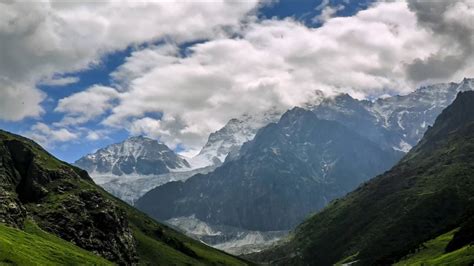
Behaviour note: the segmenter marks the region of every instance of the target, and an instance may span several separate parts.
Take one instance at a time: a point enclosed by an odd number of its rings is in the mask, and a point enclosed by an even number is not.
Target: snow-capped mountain
[[[200,166],[219,165],[224,162],[228,154],[233,150],[238,150],[242,144],[252,139],[260,128],[261,128],[272,122],[277,122],[283,113],[275,108],[272,108],[268,111],[256,114],[245,114],[238,118],[231,119],[224,127],[215,132],[210,134],[207,142],[198,155],[191,159],[192,162],[199,162]]]
[[[113,175],[117,176],[128,175],[158,175],[167,173],[181,169],[190,167],[189,163],[170,149],[165,145],[155,140],[141,136],[136,137],[132,137],[120,143],[110,145],[80,159],[73,164],[87,171],[93,176],[106,175]]]
[[[114,195],[133,205],[136,200],[144,194],[155,187],[171,181],[184,180],[195,174],[210,171],[210,168],[200,169],[191,169],[188,162],[165,145],[155,140],[140,136],[138,137],[132,137],[122,142],[105,147],[92,154],[87,155],[78,160],[74,164],[82,169],[87,170],[95,182]]]
[[[320,104],[309,107],[319,118],[337,121],[341,123],[385,148],[390,148],[404,152],[408,152],[422,137],[428,127],[434,123],[435,119],[441,112],[445,108],[452,103],[459,91],[474,90],[474,79],[465,79],[459,83],[447,83],[431,85],[422,87],[409,94],[402,96],[394,96],[377,100],[373,102],[364,100],[357,100],[346,94],[339,95],[335,97],[323,100]]]
[[[378,124],[396,134],[399,138],[392,146],[393,148],[408,152],[423,136],[429,126],[433,125],[436,118],[442,111],[453,102],[459,92],[474,89],[474,79],[465,79],[459,83],[446,83],[424,86],[409,94],[404,96],[396,96],[378,100],[368,105],[368,109],[372,111],[376,116],[378,120]]]
[[[289,230],[299,223],[310,213],[321,209],[331,200],[343,195],[370,178],[386,170],[399,160],[402,154],[392,150],[385,150],[369,140],[337,122],[318,119],[313,112],[299,108],[294,108],[283,115],[278,123],[271,123],[259,130],[254,139],[246,143],[241,147],[237,156],[232,160],[227,160],[215,170],[205,175],[196,175],[183,182],[171,182],[158,187],[148,192],[136,202],[135,206],[151,216],[162,221],[178,217],[188,217],[194,214],[197,219],[210,224],[232,226],[254,231],[272,231]]]
[[[219,163],[230,153],[224,163],[213,172],[193,177],[186,182],[175,182],[153,190],[140,199],[137,205],[152,215],[162,204],[164,208],[154,214],[165,215],[162,219],[186,232],[190,235],[223,250],[237,254],[258,249],[260,245],[273,242],[273,238],[260,238],[260,232],[250,230],[276,230],[270,225],[281,223],[284,215],[268,219],[273,214],[266,214],[266,224],[255,226],[261,219],[254,218],[272,207],[271,203],[258,211],[265,202],[278,202],[278,207],[283,208],[296,199],[310,195],[316,197],[309,200],[304,200],[297,204],[298,208],[285,210],[285,213],[295,213],[307,207],[306,202],[321,202],[315,209],[321,208],[331,199],[343,194],[343,187],[348,185],[354,187],[364,179],[354,180],[355,174],[362,174],[361,167],[374,152],[366,152],[361,156],[362,151],[373,144],[380,149],[379,154],[406,152],[421,139],[424,133],[443,109],[453,101],[459,91],[473,90],[474,80],[466,79],[459,83],[440,84],[422,87],[409,94],[371,101],[357,100],[346,94],[324,99],[315,104],[305,106],[321,119],[331,120],[343,125],[353,133],[335,141],[323,142],[319,147],[314,148],[315,139],[303,134],[293,137],[300,118],[298,112],[288,112],[284,123],[270,124],[260,134],[267,134],[279,127],[283,133],[278,135],[257,136],[253,139],[259,125],[277,121],[281,115],[277,113],[261,123],[254,123],[253,116],[243,116],[248,119],[232,119],[226,126],[209,137],[209,141],[200,153],[219,159]],[[365,158],[351,169],[347,165],[340,168],[341,160],[333,154],[337,150],[334,145],[346,142],[358,135],[367,140],[366,144],[354,149],[348,143],[344,144],[340,154],[346,154],[357,151],[357,155],[351,156],[351,160]],[[296,187],[299,191],[275,193],[275,189],[280,189],[278,177],[287,175],[282,182],[295,182],[281,187],[291,188]],[[308,193],[302,192],[303,188],[309,188],[313,182],[326,186],[324,190]],[[229,236],[229,225],[235,226],[242,237],[233,236],[224,241],[219,240],[224,235]],[[153,196],[164,195],[166,199],[179,198],[174,203],[165,203]],[[320,124],[314,128],[322,134],[328,134],[326,127]],[[350,177],[343,181],[337,181],[334,177],[339,178],[344,175],[344,171],[348,171]],[[306,179],[301,185],[295,176],[316,176]],[[277,201],[278,195],[291,195],[289,199]],[[254,195],[257,194],[258,201],[245,205]],[[336,130],[328,135],[336,138],[340,130]],[[154,206],[144,206],[151,197]],[[258,180],[268,175],[267,183]],[[274,187],[265,193],[266,185]],[[311,124],[309,119],[299,125]],[[309,169],[307,174],[303,174],[301,169]],[[246,140],[250,140],[247,144],[241,145]],[[296,161],[301,161],[301,165],[297,166]],[[290,154],[296,158],[290,159]],[[315,158],[320,158],[311,164]]]
[[[458,92],[474,89],[474,79],[465,79],[460,83],[446,83],[424,86],[407,95],[384,98],[375,101],[357,100],[346,94],[342,94],[331,98],[325,98],[321,92],[315,92],[315,98],[305,104],[305,108],[311,109],[317,116],[323,119],[337,121],[384,147],[404,152],[408,152],[421,138],[428,127],[433,124],[436,116],[454,100]],[[245,114],[238,118],[232,119],[222,128],[210,135],[207,142],[198,155],[190,159],[193,165],[200,167],[212,165],[217,166],[224,162],[227,155],[233,151],[238,151],[242,144],[252,139],[258,130],[272,122],[277,122],[283,112],[274,108],[260,114]]]
[[[179,171],[156,175],[124,175],[120,176],[108,175],[98,175],[92,176],[95,182],[102,186],[105,190],[119,198],[133,205],[139,198],[152,189],[158,186],[174,181],[183,181],[196,174],[205,174],[213,170],[215,168],[211,166],[203,168],[194,169],[187,171]]]

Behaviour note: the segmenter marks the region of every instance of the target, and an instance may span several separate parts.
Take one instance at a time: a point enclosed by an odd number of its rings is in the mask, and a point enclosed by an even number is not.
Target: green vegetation
[[[443,233],[460,228],[467,232],[472,231],[472,226],[463,224],[473,216],[474,202],[474,124],[474,92],[465,92],[460,94],[453,104],[438,117],[434,126],[428,130],[423,139],[400,163],[384,174],[371,180],[341,199],[333,201],[330,205],[298,227],[294,236],[289,243],[258,255],[259,260],[296,265],[331,265],[348,257],[362,265],[390,265],[399,261],[409,254],[418,254],[420,260],[436,263],[450,262],[455,265],[474,262],[470,245],[474,240],[474,234],[461,234],[451,244],[447,243],[446,235],[429,243],[430,247],[419,253],[422,244],[439,236]],[[452,247],[446,255],[443,248]]]
[[[350,263],[356,261],[356,259],[358,255],[358,253],[352,255],[348,257],[347,257],[340,261],[335,264],[336,266],[340,266],[344,264]]]
[[[10,202],[0,202],[0,216],[5,215],[8,222],[22,228],[22,230],[0,225],[0,264],[31,265],[106,265],[112,263],[86,250],[92,250],[114,262],[125,264],[135,263],[135,257],[140,265],[249,265],[245,261],[207,246],[153,220],[122,201],[114,197],[92,182],[86,172],[54,158],[33,141],[0,130],[0,162],[6,162],[11,165],[0,164],[0,196],[6,195]],[[10,204],[14,204],[15,209],[9,209]]]
[[[79,248],[76,246],[51,234],[44,232],[31,221],[27,221],[24,231],[0,224],[0,265],[82,265],[113,265],[112,263],[92,253]]]
[[[182,234],[167,226],[158,223],[139,211],[133,208],[121,201],[117,200],[123,209],[125,209],[137,244],[137,249],[140,259],[140,264],[145,265],[157,264],[168,265],[249,265],[250,263],[246,262],[241,259],[212,248]],[[110,198],[112,195],[107,194]]]
[[[24,137],[17,135],[1,130],[0,131],[0,139],[4,141],[8,141],[12,143],[18,143],[33,154],[35,155],[34,159],[38,164],[43,166],[46,170],[56,170],[60,168],[66,164],[57,159],[46,151],[39,145],[33,141]]]
[[[462,248],[448,253],[444,253],[448,243],[452,240],[454,233],[458,230],[456,229],[424,243],[418,252],[409,255],[403,259],[399,262],[395,264],[396,266],[411,265],[415,266],[430,265],[468,265],[474,261],[474,247],[469,245]]]

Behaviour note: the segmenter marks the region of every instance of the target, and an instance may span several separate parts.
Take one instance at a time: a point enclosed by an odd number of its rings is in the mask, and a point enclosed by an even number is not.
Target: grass
[[[135,240],[137,241],[137,251],[139,255],[141,265],[153,265],[157,264],[166,265],[250,265],[250,263],[221,251],[217,250],[188,237],[167,226],[158,223],[139,211],[120,201],[122,207],[126,212],[131,225]]]
[[[474,246],[466,246],[462,248],[449,253],[445,253],[445,249],[447,245],[451,240],[458,229],[456,229],[440,236],[432,240],[428,241],[423,244],[423,248],[417,252],[409,255],[394,265],[403,266],[408,265],[412,266],[433,265],[471,265],[474,261]]]
[[[410,254],[418,254],[419,262],[414,258],[410,261],[402,261],[409,265],[426,262],[433,263],[441,263],[452,262],[455,266],[471,259],[472,248],[460,245],[461,249],[445,255],[446,239],[441,238],[434,242],[426,243],[440,236],[440,232],[446,232],[462,225],[470,215],[468,210],[473,209],[474,181],[472,177],[474,170],[474,113],[465,113],[472,110],[469,105],[459,106],[453,103],[437,120],[434,126],[425,135],[424,139],[408,153],[404,159],[389,171],[363,184],[358,188],[341,199],[334,201],[323,210],[306,221],[295,230],[295,236],[288,244],[263,252],[262,258],[274,260],[280,259],[288,264],[323,265],[331,265],[355,254],[351,259],[356,260],[362,265],[390,265],[399,261]],[[420,247],[423,243],[432,247],[421,251]],[[290,257],[286,254],[297,254]]]
[[[46,151],[39,145],[33,141],[24,137],[17,135],[1,130],[0,131],[0,139],[3,141],[16,142],[20,142],[24,145],[35,154],[35,160],[47,170],[56,170],[64,166],[64,163],[57,159]]]
[[[26,221],[24,231],[13,228],[0,224],[0,265],[78,265],[113,265],[112,263],[94,254],[84,250],[74,245],[51,234],[44,232],[31,221]]]
[[[89,179],[82,176],[80,170],[56,159],[31,140],[0,130],[0,141],[9,142],[13,145],[22,144],[14,147],[20,152],[32,153],[35,164],[41,168],[62,177],[41,186],[48,192],[39,202],[32,202],[25,204],[31,217],[36,220],[39,225],[48,227],[48,221],[43,219],[40,214],[55,214],[72,215],[71,219],[75,221],[89,219],[80,213],[68,213],[64,208],[78,207],[81,202],[77,195],[87,192],[93,193],[97,192],[107,202],[107,206],[115,205],[120,209],[124,211],[136,242],[136,247],[139,265],[249,265],[250,263],[194,240],[166,226],[159,223],[103,190]],[[33,221],[27,221],[24,231],[4,226],[0,226],[0,264],[31,265],[107,265],[109,262],[72,244],[42,230]],[[80,174],[81,178],[72,173]],[[78,206],[70,206],[77,203]],[[58,192],[60,187],[62,192]]]
[[[357,253],[355,254],[354,254],[345,258],[342,260],[336,263],[335,266],[339,266],[349,263],[351,263],[357,260],[356,258],[357,258],[358,253]]]
[[[120,209],[124,210],[137,245],[137,249],[140,265],[243,265],[247,265],[248,263],[240,259],[210,247],[187,237],[167,226],[158,223],[149,217],[125,203],[109,194],[102,189],[91,183],[84,180],[69,180],[75,187],[64,194],[56,194],[50,193],[42,202],[42,207],[52,211],[60,210],[64,200],[68,199],[69,197],[82,191],[97,191],[112,203],[117,205]],[[59,180],[50,183],[48,189],[53,190],[57,182],[64,184],[65,181]],[[38,211],[35,204],[28,204],[29,209]]]

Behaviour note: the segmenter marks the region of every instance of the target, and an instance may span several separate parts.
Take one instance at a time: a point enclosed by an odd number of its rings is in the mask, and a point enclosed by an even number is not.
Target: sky
[[[0,1],[0,128],[32,138],[62,160],[73,162],[84,155],[133,135],[145,135],[159,140],[182,154],[190,156],[200,150],[210,133],[219,129],[230,119],[246,113],[252,114],[274,107],[282,110],[316,100],[321,91],[326,97],[345,92],[360,100],[408,93],[421,85],[440,82],[459,81],[465,77],[474,77],[474,0],[434,1],[408,0],[393,1],[351,0],[233,0],[75,1],[46,1],[38,2]]]

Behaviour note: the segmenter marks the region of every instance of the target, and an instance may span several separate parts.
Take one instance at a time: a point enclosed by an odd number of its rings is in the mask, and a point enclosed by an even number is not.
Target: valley
[[[122,265],[127,266],[474,266],[474,0],[152,0],[34,1],[0,0],[0,266]]]

